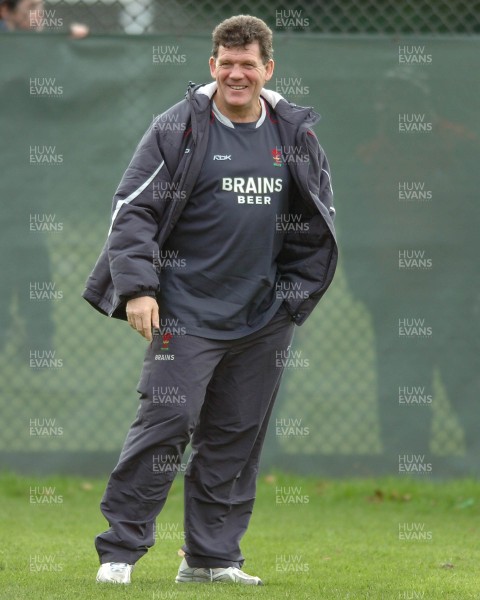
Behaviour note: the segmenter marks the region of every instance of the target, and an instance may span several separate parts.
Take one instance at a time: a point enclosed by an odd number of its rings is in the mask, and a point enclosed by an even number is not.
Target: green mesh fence
[[[316,130],[332,164],[341,259],[333,286],[306,323],[296,331],[293,349],[302,360],[301,365],[287,369],[266,445],[263,465],[324,474],[348,474],[421,472],[449,476],[474,472],[478,468],[480,295],[479,291],[478,122],[477,118],[479,41],[472,37],[406,36],[324,36],[307,32],[276,31],[276,70],[270,86],[298,104],[313,105],[323,116]],[[138,141],[154,115],[182,98],[188,81],[208,82],[209,35],[161,36],[161,46],[186,60],[169,64],[152,61],[159,36],[96,36],[74,41],[61,34],[7,34],[0,38],[2,56],[8,56],[1,69],[2,200],[2,290],[0,368],[2,434],[0,452],[3,465],[16,470],[106,472],[114,462],[137,407],[136,387],[145,343],[125,324],[98,315],[79,296],[108,231],[112,195]]]
[[[77,21],[87,24],[94,33],[121,32],[134,34],[153,33],[181,33],[202,32],[209,33],[218,22],[234,14],[253,14],[263,19],[276,31],[320,33],[448,33],[478,33],[480,29],[480,3],[475,0],[374,0],[314,0],[299,2],[285,2],[274,0],[250,0],[237,2],[234,6],[227,0],[197,2],[192,0],[50,0],[45,3],[46,10],[54,11],[56,17],[62,20],[62,26],[66,29],[70,22]]]

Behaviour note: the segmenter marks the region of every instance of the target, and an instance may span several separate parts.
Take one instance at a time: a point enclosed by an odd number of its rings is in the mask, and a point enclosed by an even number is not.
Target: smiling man
[[[98,582],[129,583],[134,564],[155,543],[155,523],[177,472],[185,472],[184,511],[185,553],[176,578],[177,583],[214,582],[261,585],[261,578],[244,573],[240,544],[252,514],[261,449],[296,324],[302,324],[327,289],[335,272],[337,253],[333,223],[332,191],[327,160],[311,128],[319,118],[313,110],[292,105],[275,92],[264,89],[274,70],[271,30],[258,18],[241,15],[223,21],[214,31],[210,67],[213,83],[189,86],[186,98],[158,117],[143,137],[115,195],[110,235],[89,279],[83,296],[102,313],[125,320],[149,342],[138,387],[140,406],[100,505],[110,527],[95,539],[101,565],[97,575]],[[193,448],[187,464],[181,462],[187,443]]]
[[[256,121],[260,118],[261,112],[260,94],[265,83],[271,79],[273,73],[274,65],[271,55],[266,48],[261,48],[259,42],[256,40],[244,46],[224,46],[216,45],[213,50],[214,54],[209,61],[211,75],[216,80],[217,89],[214,95],[218,110],[224,115],[237,122],[247,122]]]

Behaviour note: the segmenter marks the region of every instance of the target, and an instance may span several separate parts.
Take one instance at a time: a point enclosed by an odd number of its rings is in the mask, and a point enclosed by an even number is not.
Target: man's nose
[[[230,77],[236,79],[242,79],[243,77],[243,72],[240,66],[238,65],[233,65],[233,66],[230,73]]]

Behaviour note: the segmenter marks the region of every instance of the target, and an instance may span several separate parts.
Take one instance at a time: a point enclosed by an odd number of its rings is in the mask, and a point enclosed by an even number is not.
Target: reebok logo
[[[222,160],[220,161],[227,160],[232,160],[231,155],[218,155],[218,154],[213,156],[213,160]]]

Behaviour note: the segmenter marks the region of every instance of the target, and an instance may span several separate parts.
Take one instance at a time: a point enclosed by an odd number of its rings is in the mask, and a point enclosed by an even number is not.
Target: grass
[[[479,482],[468,480],[443,482],[422,480],[393,479],[330,481],[277,474],[260,477],[256,509],[242,547],[246,558],[245,571],[262,576],[265,586],[256,588],[219,585],[177,585],[173,581],[180,560],[177,554],[182,536],[182,481],[176,481],[157,525],[159,540],[154,548],[138,563],[130,586],[101,585],[94,582],[98,562],[93,547],[93,536],[106,527],[97,507],[106,481],[69,477],[41,479],[4,474],[0,478],[0,508],[3,542],[0,557],[0,598],[11,600],[129,599],[158,600],[257,598],[302,600],[427,598],[461,600],[480,597],[478,578],[480,520]],[[31,504],[29,488],[35,488],[33,496],[54,498],[54,503]],[[55,488],[46,493],[44,487]]]

